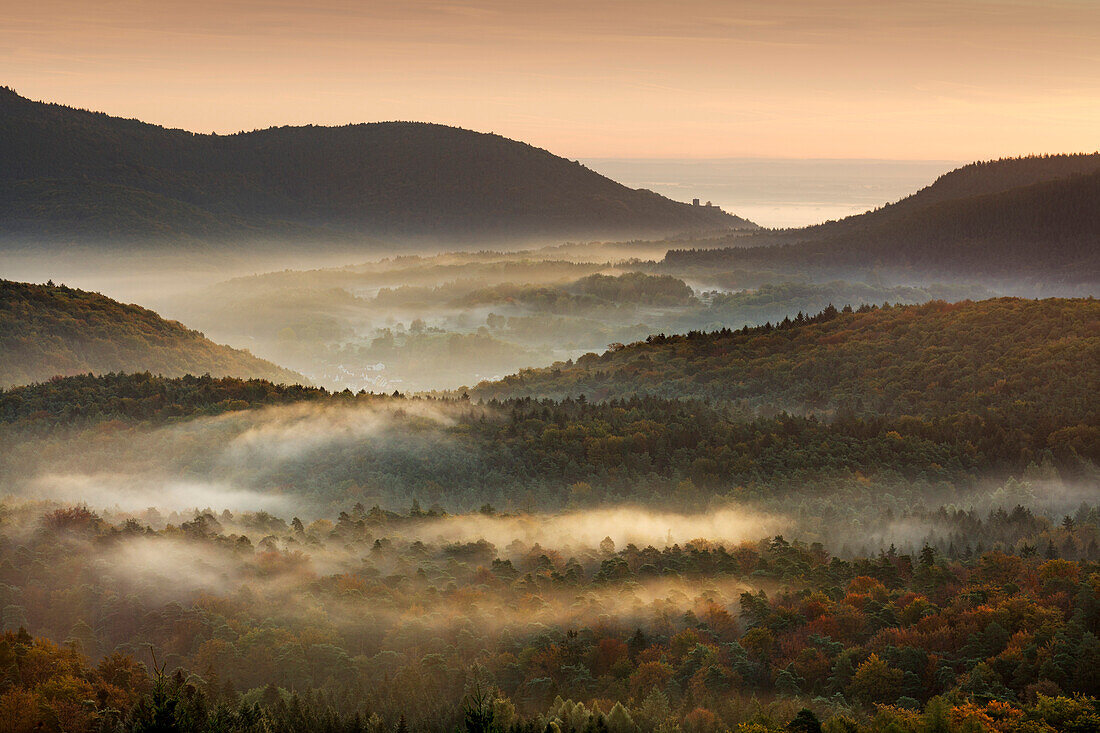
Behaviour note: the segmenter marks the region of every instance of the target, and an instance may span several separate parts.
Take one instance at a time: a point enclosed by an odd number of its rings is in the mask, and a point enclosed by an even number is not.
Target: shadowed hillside
[[[182,236],[208,239],[276,236],[321,239],[373,236],[422,238],[520,238],[603,237],[751,227],[751,223],[713,208],[678,203],[648,191],[629,189],[582,166],[540,149],[496,135],[425,123],[394,122],[328,127],[281,127],[225,136],[196,134],[62,106],[32,102],[5,88],[0,93],[0,234],[9,237],[140,238]]]
[[[125,305],[102,295],[50,284],[44,285],[0,281],[0,385],[23,384],[50,379],[55,376],[95,373],[147,371],[168,376],[199,374],[265,378],[281,382],[305,382],[304,377],[240,350],[213,343],[197,331],[190,330],[177,322],[164,320],[154,312],[135,305]]]
[[[1100,281],[1100,154],[1027,158],[973,164],[947,174],[932,185],[896,203],[868,213],[804,229],[769,232],[728,241],[732,246],[724,249],[672,250],[665,261],[671,266],[719,268],[761,267],[805,271],[849,271],[853,269],[882,268],[893,272],[972,279],[1040,277],[1054,282],[1083,283]]]
[[[483,383],[470,393],[479,398],[530,396],[562,397],[580,395],[602,400],[641,394],[678,398],[691,397],[732,402],[748,407],[822,413],[870,415],[976,426],[995,420],[1000,431],[1027,425],[1049,433],[1054,425],[1071,426],[1062,438],[1098,444],[1100,433],[1094,426],[1100,423],[1100,373],[1094,368],[1100,358],[1100,300],[1030,300],[1003,298],[976,302],[942,303],[838,311],[832,307],[811,318],[785,319],[781,324],[678,336],[657,336],[619,349],[538,370],[526,370],[495,383]]]

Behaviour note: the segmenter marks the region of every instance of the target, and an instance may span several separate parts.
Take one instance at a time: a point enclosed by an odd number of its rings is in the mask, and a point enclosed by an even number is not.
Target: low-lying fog
[[[297,516],[308,522],[331,517],[354,504],[404,513],[417,498],[433,513],[415,522],[416,538],[433,543],[490,542],[499,548],[515,541],[570,550],[598,544],[607,536],[616,544],[663,547],[695,540],[729,544],[781,534],[825,542],[837,550],[919,545],[934,528],[926,516],[940,503],[981,513],[1023,505],[1056,519],[1094,497],[1095,486],[1041,475],[966,490],[929,486],[915,487],[924,514],[910,512],[894,485],[881,488],[875,506],[845,499],[843,484],[810,482],[797,497],[763,496],[751,502],[733,501],[723,489],[691,508],[670,504],[663,508],[607,503],[549,512],[537,509],[528,492],[536,489],[556,498],[567,486],[546,487],[546,478],[517,479],[502,491],[488,485],[494,459],[467,432],[477,421],[505,421],[506,415],[468,401],[373,399],[346,402],[302,403],[233,412],[152,427],[121,427],[107,423],[84,431],[12,440],[0,460],[5,493],[20,500],[50,500],[118,513],[177,512],[177,522],[189,519],[196,510],[265,512],[285,518]],[[496,510],[470,513],[493,495]],[[656,495],[675,496],[675,476]],[[856,496],[868,496],[865,485]]]
[[[61,283],[141,305],[203,333],[216,342],[244,349],[306,376],[313,384],[332,389],[415,392],[457,388],[606,349],[612,343],[631,343],[652,334],[742,327],[819,311],[829,304],[902,303],[989,297],[1004,290],[975,283],[942,283],[910,273],[895,282],[878,273],[840,271],[819,282],[804,273],[730,270],[728,266],[677,268],[662,261],[668,248],[728,246],[733,240],[726,237],[643,242],[554,244],[531,249],[530,243],[493,244],[493,251],[442,252],[440,247],[398,250],[410,253],[382,258],[377,249],[319,244],[315,247],[183,245],[116,251],[83,246],[50,257],[33,250],[0,249],[0,270],[7,279]]]
[[[443,430],[454,422],[452,412],[483,409],[472,405],[450,405],[412,400],[350,407],[336,404],[317,405],[306,403],[234,412],[163,426],[127,429],[117,435],[106,429],[76,439],[65,437],[21,442],[0,460],[0,470],[17,494],[133,510],[154,506],[170,509],[204,506],[222,509],[259,509],[294,512],[306,517],[325,512],[333,498],[310,495],[288,478],[291,472],[307,471],[318,462],[348,460],[346,451],[356,451],[382,461],[414,461],[432,456],[451,461],[461,446]]]

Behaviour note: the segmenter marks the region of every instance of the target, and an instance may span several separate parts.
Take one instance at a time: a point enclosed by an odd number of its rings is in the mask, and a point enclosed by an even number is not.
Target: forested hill
[[[322,388],[292,384],[276,384],[264,379],[202,376],[165,377],[144,372],[138,373],[83,374],[0,390],[0,423],[33,428],[38,431],[85,426],[108,420],[147,424],[153,424],[274,405],[282,405],[326,399],[331,395]]]
[[[1081,154],[1030,156],[974,162],[951,171],[941,176],[931,185],[882,210],[920,206],[951,200],[1004,192],[1013,189],[1068,177],[1100,171],[1100,153]]]
[[[671,397],[696,397],[739,403],[749,407],[829,414],[850,413],[898,418],[980,420],[996,413],[998,425],[1040,420],[1048,425],[1077,426],[1095,442],[1100,436],[1100,301],[1093,299],[1030,300],[1003,298],[976,302],[944,303],[839,311],[831,308],[818,315],[769,326],[667,337],[658,336],[598,356],[594,354],[544,369],[526,370],[495,383],[482,383],[470,395],[483,399],[522,396],[584,396],[598,400],[643,394]]]
[[[644,397],[610,401],[517,399],[485,405],[456,397],[441,399],[343,392],[249,380],[202,377],[162,378],[143,373],[67,377],[0,392],[0,471],[21,476],[33,465],[81,471],[79,454],[91,447],[91,459],[98,462],[105,450],[121,463],[154,455],[191,465],[196,476],[210,470],[235,434],[267,434],[270,428],[305,420],[296,434],[319,439],[310,449],[267,455],[263,471],[237,473],[242,485],[283,494],[289,487],[308,496],[315,506],[344,506],[350,487],[378,487],[392,506],[405,506],[413,496],[467,509],[529,500],[547,509],[572,501],[620,500],[674,505],[686,499],[677,488],[683,480],[707,492],[749,486],[762,497],[786,490],[800,495],[809,480],[860,479],[859,495],[875,503],[882,497],[861,479],[882,478],[896,491],[911,493],[897,481],[922,481],[916,493],[929,500],[930,480],[955,489],[983,476],[1023,471],[1032,462],[1052,465],[1066,477],[1087,474],[1100,455],[1100,442],[1084,440],[1088,432],[1047,419],[998,422],[975,416],[963,421],[885,420],[875,416],[832,421],[784,414],[746,418],[724,407],[699,401]],[[388,440],[343,440],[344,426],[367,417],[386,421]],[[190,422],[184,434],[173,429],[181,422]],[[424,419],[416,415],[446,416],[445,420]]]
[[[1037,276],[1062,282],[1100,282],[1100,154],[1015,159],[970,165],[947,174],[931,186],[883,209],[804,229],[763,233],[734,241],[725,249],[670,251],[665,261],[671,266],[808,268],[815,269],[889,268],[972,279],[985,277],[1026,279]]]
[[[231,135],[203,135],[22,98],[10,89],[0,88],[0,234],[9,237],[47,236],[72,238],[187,236],[205,238],[284,235],[288,236],[529,237],[604,237],[749,227],[753,224],[715,209],[678,203],[648,191],[629,189],[576,163],[537,148],[496,135],[433,124],[396,122],[327,127],[281,127]]]
[[[125,305],[100,294],[50,284],[40,285],[0,280],[0,387],[46,380],[59,375],[147,371],[168,376],[203,374],[255,377],[293,383],[307,381],[302,376],[240,350],[213,343],[201,334],[173,321],[164,320],[154,312],[135,305]]]
[[[944,174],[931,184],[897,201],[868,212],[797,229],[760,232],[756,238],[765,239],[770,237],[782,241],[800,241],[829,239],[843,233],[903,218],[932,205],[999,194],[1044,183],[1100,172],[1100,153],[1016,157],[973,162]]]

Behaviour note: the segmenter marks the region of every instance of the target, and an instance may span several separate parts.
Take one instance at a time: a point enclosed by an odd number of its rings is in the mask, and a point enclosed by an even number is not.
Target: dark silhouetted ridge
[[[0,92],[0,233],[8,237],[113,238],[191,237],[204,239],[261,237],[553,238],[574,237],[600,238],[755,227],[751,223],[718,210],[675,202],[649,191],[629,189],[582,166],[538,148],[496,135],[425,123],[391,122],[329,127],[282,127],[229,135],[198,134],[22,98],[9,89]]]
[[[1100,155],[1018,159],[968,166],[943,177],[937,183],[897,203],[866,214],[803,229],[769,233],[741,238],[733,248],[669,251],[666,261],[671,265],[731,268],[747,267],[837,270],[877,267],[959,278],[1042,278],[1050,282],[1083,283],[1100,281]]]

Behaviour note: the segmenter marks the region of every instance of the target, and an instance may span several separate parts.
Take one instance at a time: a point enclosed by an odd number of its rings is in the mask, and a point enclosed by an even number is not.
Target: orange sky
[[[0,81],[26,96],[204,132],[226,132],[282,124],[321,124],[400,119],[442,122],[523,139],[567,157],[706,157],[745,156],[975,159],[1036,152],[1093,151],[1100,147],[1100,0],[682,0],[675,2],[608,0],[351,1],[225,0],[41,0],[7,4],[0,26]]]

